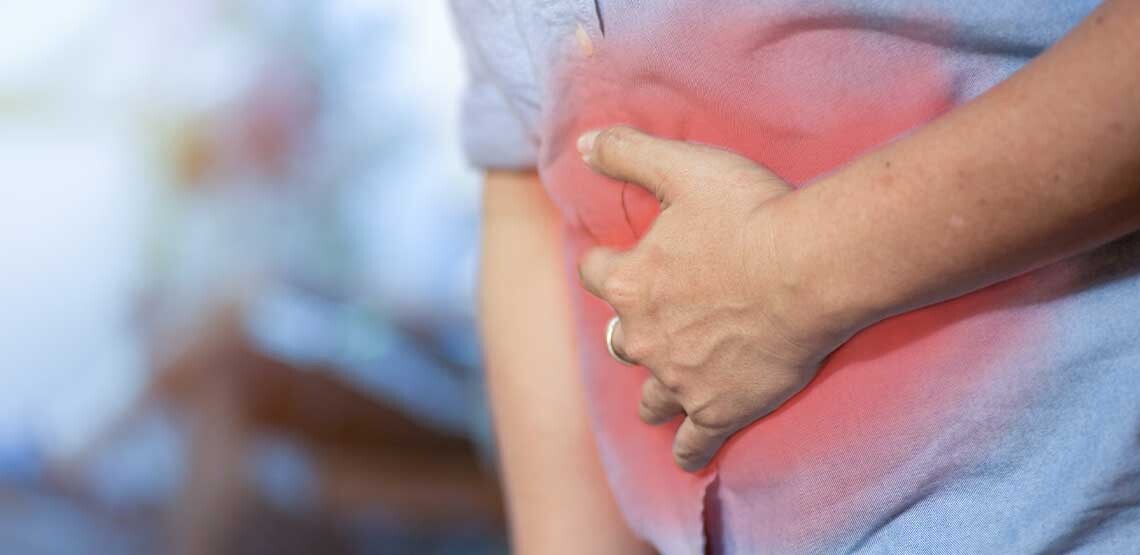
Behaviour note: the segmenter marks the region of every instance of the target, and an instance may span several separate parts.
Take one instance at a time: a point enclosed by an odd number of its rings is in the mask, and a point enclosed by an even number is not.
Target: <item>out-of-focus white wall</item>
[[[100,23],[110,7],[105,1],[6,2],[0,27],[0,308],[0,442],[32,439],[46,450],[67,450],[80,444],[113,410],[135,394],[142,370],[139,351],[131,330],[130,301],[137,280],[147,192],[144,164],[130,107],[116,101],[114,87],[95,78],[100,69],[113,69],[116,63],[99,45]]]
[[[155,143],[156,129],[183,114],[207,111],[245,90],[266,53],[264,44],[228,20],[242,16],[270,28],[300,8],[267,1],[229,2],[201,0],[41,0],[0,4],[0,370],[0,444],[31,441],[49,453],[67,453],[80,446],[138,394],[148,373],[136,315],[140,291],[152,276],[148,260],[154,249],[168,187],[164,155]],[[477,196],[476,178],[462,160],[457,139],[458,99],[464,79],[461,54],[454,40],[445,1],[338,0],[307,8],[314,15],[309,31],[352,70],[337,87],[340,118],[375,119],[375,127],[352,127],[340,120],[322,123],[324,133],[366,133],[411,123],[416,135],[393,134],[408,143],[396,163],[377,163],[357,179],[362,183],[341,190],[342,225],[354,246],[355,280],[364,284],[369,303],[387,310],[451,313],[469,311],[475,259],[470,232],[457,243],[456,221],[470,228]],[[388,33],[382,55],[370,50],[375,33]],[[236,4],[247,9],[234,16]]]

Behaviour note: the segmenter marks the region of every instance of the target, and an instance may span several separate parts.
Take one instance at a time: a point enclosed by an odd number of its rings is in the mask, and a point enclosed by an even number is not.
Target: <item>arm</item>
[[[585,401],[575,349],[570,298],[562,256],[561,220],[534,173],[491,172],[487,177],[484,196],[482,260],[479,291],[481,332],[484,344],[488,380],[515,553],[525,554],[631,554],[647,552],[627,528],[614,503],[601,468],[585,410]]]
[[[652,374],[643,391],[640,414],[651,425],[685,415],[673,445],[676,462],[689,471],[704,466],[731,434],[780,406],[812,379],[825,356],[861,329],[887,317],[958,296],[1118,238],[1140,227],[1140,2],[1108,0],[1064,40],[1007,81],[913,135],[869,155],[808,188],[793,192],[776,176],[744,158],[719,149],[656,138],[622,127],[584,134],[578,145],[587,164],[607,176],[648,187],[662,202],[662,213],[635,249],[621,253],[599,247],[586,255],[580,268],[584,286],[614,307],[622,320],[614,333],[614,349],[625,358],[645,365]]]
[[[783,232],[795,238],[787,255],[792,274],[806,281],[792,284],[800,298],[823,299],[825,310],[857,328],[895,314],[951,298],[1103,244],[1140,227],[1140,51],[1140,2],[1120,0],[1107,2],[1068,37],[1003,84],[909,137],[863,158],[825,181],[786,197]]]

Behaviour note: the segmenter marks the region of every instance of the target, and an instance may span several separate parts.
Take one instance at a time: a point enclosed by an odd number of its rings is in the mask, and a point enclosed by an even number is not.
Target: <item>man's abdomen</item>
[[[828,359],[815,380],[782,408],[737,434],[702,475],[686,475],[673,465],[670,444],[677,423],[653,429],[637,420],[637,405],[645,369],[623,367],[610,360],[601,338],[611,310],[576,287],[582,360],[599,445],[615,495],[634,528],[667,553],[698,550],[706,534],[716,551],[806,550],[838,545],[897,511],[948,474],[968,473],[1016,415],[1010,409],[1035,390],[1024,374],[1026,346],[1048,334],[1050,320],[1032,305],[1038,288],[1031,275],[881,323],[859,334]],[[658,211],[656,199],[638,187],[596,176],[580,161],[573,142],[583,130],[627,123],[657,135],[726,147],[761,163],[798,187],[935,118],[955,106],[958,71],[949,67],[941,47],[883,33],[814,21],[774,25],[758,11],[736,18],[678,17],[627,36],[609,36],[590,55],[568,60],[551,81],[552,100],[544,118],[541,170],[544,183],[566,218],[568,271],[586,248],[598,244],[627,248],[648,231]],[[890,218],[892,214],[863,214],[853,210],[850,217]]]

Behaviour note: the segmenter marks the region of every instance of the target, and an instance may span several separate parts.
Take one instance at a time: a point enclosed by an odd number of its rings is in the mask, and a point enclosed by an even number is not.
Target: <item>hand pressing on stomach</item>
[[[854,333],[856,327],[829,316],[823,306],[799,293],[796,276],[785,273],[781,251],[795,246],[780,239],[780,224],[791,187],[773,173],[741,156],[717,148],[656,138],[624,126],[585,134],[578,142],[584,161],[598,173],[646,188],[661,201],[661,210],[651,229],[632,250],[621,252],[604,247],[592,248],[581,260],[579,270],[584,288],[610,305],[620,318],[611,340],[617,356],[648,369],[652,376],[643,384],[639,413],[642,420],[656,426],[683,415],[672,450],[677,464],[689,472],[705,466],[730,435],[778,408],[810,382],[824,358]]]
[[[780,406],[812,379],[824,358],[857,331],[882,319],[950,299],[1073,256],[1140,230],[1140,73],[1136,69],[1140,46],[1133,38],[1140,27],[1140,3],[1121,0],[1107,2],[1066,38],[1001,84],[900,139],[861,156],[811,187],[793,191],[775,175],[744,158],[722,150],[656,138],[622,126],[583,136],[579,146],[587,163],[599,173],[649,189],[663,203],[661,213],[641,242],[626,253],[599,248],[585,254],[580,269],[585,288],[610,304],[620,318],[612,342],[618,354],[651,370],[639,409],[643,420],[657,424],[685,414],[674,443],[676,461],[688,471],[703,467],[731,434]]]

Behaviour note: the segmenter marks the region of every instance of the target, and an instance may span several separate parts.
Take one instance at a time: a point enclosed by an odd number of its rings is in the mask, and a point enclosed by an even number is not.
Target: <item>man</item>
[[[931,1],[921,2],[677,2],[661,8],[628,2],[572,2],[506,7],[456,2],[475,77],[468,103],[469,154],[489,172],[485,200],[483,331],[516,547],[523,553],[630,553],[646,541],[664,553],[852,551],[1014,552],[1069,551],[1123,552],[1140,541],[1136,411],[1140,265],[1135,232],[1140,224],[1140,4],[1123,1],[1056,5]],[[563,282],[558,250],[578,267],[588,298]]]

